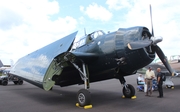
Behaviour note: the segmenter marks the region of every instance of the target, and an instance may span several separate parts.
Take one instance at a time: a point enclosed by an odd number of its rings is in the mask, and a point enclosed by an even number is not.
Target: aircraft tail
[[[0,67],[3,67],[3,64],[1,60],[0,61]]]

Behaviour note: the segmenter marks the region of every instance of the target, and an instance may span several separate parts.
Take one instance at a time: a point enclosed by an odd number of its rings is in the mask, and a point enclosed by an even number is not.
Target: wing
[[[55,82],[51,80],[53,75],[57,73],[58,72],[60,73],[62,69],[57,70],[55,66],[57,64],[55,60],[53,59],[61,54],[63,54],[69,50],[70,50],[76,35],[77,35],[77,31],[67,36],[52,43],[38,50],[19,59],[13,67],[9,73],[20,77],[26,81],[31,83],[37,86],[46,90],[48,90],[53,86]],[[53,67],[53,69],[49,69]]]

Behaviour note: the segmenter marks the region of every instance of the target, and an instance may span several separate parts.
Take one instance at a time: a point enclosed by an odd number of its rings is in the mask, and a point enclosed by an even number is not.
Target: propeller
[[[159,42],[163,40],[161,39],[157,40],[159,39],[154,39],[157,41],[152,41],[155,43],[151,46],[152,48],[156,53],[160,59],[167,69],[172,75],[173,76],[174,76],[174,72],[169,64],[169,63],[166,57],[163,52],[157,44]],[[154,36],[153,24],[152,19],[152,9],[150,4],[150,15],[151,19],[152,33],[153,38]]]
[[[140,40],[128,43],[127,45],[130,50],[134,50],[144,48],[149,46],[151,52],[152,52],[151,49],[151,47],[153,51],[156,52],[156,53],[169,72],[173,75],[171,76],[174,76],[174,72],[169,64],[167,59],[166,58],[166,57],[163,52],[157,44],[158,43],[162,41],[162,37],[154,37],[153,23],[152,18],[152,13],[151,4],[150,6],[150,15],[151,19],[152,33],[152,37],[149,39],[144,40]]]

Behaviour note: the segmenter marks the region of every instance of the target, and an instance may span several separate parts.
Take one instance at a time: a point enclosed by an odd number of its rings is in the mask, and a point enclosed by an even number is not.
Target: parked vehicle
[[[4,86],[8,85],[8,82],[12,81],[12,83],[13,81],[16,86],[18,83],[18,85],[22,85],[23,84],[23,80],[20,78],[16,76],[12,75],[10,75],[8,71],[4,71],[2,76],[0,76],[0,84]]]

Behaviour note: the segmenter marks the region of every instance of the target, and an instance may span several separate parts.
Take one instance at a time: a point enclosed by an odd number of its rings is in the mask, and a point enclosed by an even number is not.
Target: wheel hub
[[[130,94],[131,92],[129,88],[126,88],[125,90],[126,94]]]
[[[78,96],[78,99],[81,104],[85,102],[85,95],[82,93],[81,92]]]

